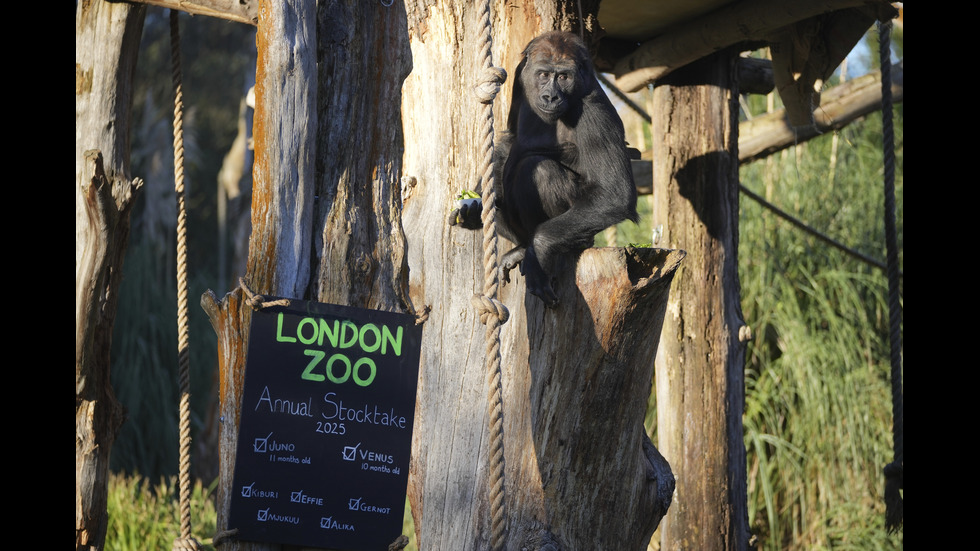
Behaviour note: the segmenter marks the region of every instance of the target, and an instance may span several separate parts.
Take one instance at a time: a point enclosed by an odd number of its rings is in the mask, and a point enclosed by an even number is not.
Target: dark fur
[[[529,290],[552,308],[558,301],[552,285],[558,259],[580,252],[593,244],[594,236],[605,228],[627,219],[637,221],[636,194],[621,120],[596,79],[587,49],[580,38],[571,33],[551,32],[537,37],[528,44],[515,74],[507,134],[500,140],[496,156],[498,212],[497,227],[500,234],[517,246],[501,257],[501,276],[507,282],[510,270],[519,265]]]

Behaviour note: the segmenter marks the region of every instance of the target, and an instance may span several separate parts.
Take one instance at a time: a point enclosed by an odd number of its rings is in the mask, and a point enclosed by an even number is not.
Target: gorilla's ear
[[[513,80],[513,85],[511,101],[507,127],[509,131],[516,134],[517,130],[520,108],[526,100],[526,94],[522,80],[522,74],[527,64],[528,57],[525,49],[525,55],[517,66]]]

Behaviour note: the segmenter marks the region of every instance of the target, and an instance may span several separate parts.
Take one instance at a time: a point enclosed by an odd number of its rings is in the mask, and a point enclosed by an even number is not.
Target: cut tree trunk
[[[663,224],[663,244],[686,250],[688,255],[675,280],[657,358],[656,385],[659,448],[671,465],[677,478],[676,498],[662,525],[662,549],[743,550],[748,542],[745,477],[746,469],[741,419],[744,408],[744,346],[739,337],[743,327],[737,269],[738,222],[737,91],[734,82],[734,55],[719,53],[672,74],[667,83],[654,88],[653,124],[655,175],[653,225]]]
[[[110,345],[124,258],[129,235],[130,211],[141,182],[129,180],[129,126],[132,80],[144,18],[144,7],[98,1],[78,3],[76,10],[76,525],[76,549],[100,549],[104,545],[107,525],[106,501],[109,459],[112,445],[123,420],[122,408],[113,395],[110,383]]]

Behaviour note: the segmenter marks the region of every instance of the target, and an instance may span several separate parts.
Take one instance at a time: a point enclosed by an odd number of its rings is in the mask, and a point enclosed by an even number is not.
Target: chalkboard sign
[[[356,551],[384,551],[402,532],[421,343],[421,327],[408,315],[294,300],[288,307],[273,306],[253,312],[241,408],[241,417],[229,525],[242,540]]]

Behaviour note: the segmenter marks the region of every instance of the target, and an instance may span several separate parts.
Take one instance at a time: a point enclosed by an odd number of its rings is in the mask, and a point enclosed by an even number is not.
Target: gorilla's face
[[[566,57],[557,59],[552,56],[539,56],[539,58],[530,60],[522,75],[528,103],[543,119],[553,122],[562,116],[573,102],[578,100],[582,86],[578,67],[574,60]]]
[[[525,50],[525,58],[519,75],[527,104],[544,120],[553,123],[579,102],[587,91],[587,78],[591,70],[591,63],[584,45],[573,36],[552,33],[532,41]]]

